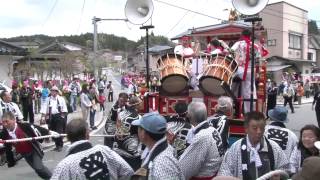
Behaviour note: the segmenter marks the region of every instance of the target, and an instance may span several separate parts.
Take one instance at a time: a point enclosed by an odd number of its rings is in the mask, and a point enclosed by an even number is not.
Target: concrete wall
[[[11,57],[13,56],[10,56],[0,55],[0,82],[5,81],[5,84],[10,87],[11,87],[12,77],[12,65],[11,63],[13,58]]]
[[[271,4],[266,7],[260,14],[263,19],[262,25],[267,29],[268,40],[276,39],[276,46],[268,46],[269,51],[271,56],[280,56],[286,58],[307,59],[308,45],[308,27],[307,12],[303,10],[285,3],[274,3],[276,4]],[[298,34],[302,36],[302,44],[301,42],[302,50],[297,50],[289,49],[289,33],[293,33]]]

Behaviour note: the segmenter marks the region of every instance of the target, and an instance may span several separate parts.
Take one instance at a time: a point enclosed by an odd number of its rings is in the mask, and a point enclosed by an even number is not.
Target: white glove
[[[54,131],[50,131],[50,135],[53,135],[54,138],[59,138],[60,136],[60,134]]]

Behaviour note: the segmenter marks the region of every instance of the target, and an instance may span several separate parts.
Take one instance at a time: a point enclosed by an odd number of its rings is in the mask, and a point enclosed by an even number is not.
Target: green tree
[[[308,21],[308,33],[311,34],[319,35],[320,34],[317,24],[315,20],[312,20]]]

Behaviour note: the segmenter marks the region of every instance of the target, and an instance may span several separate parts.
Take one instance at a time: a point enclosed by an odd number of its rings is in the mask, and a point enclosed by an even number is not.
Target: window
[[[270,40],[267,41],[267,46],[276,46],[276,39],[272,39]]]
[[[289,48],[296,49],[301,49],[302,36],[301,35],[293,34],[289,34]]]
[[[308,60],[313,60],[313,53],[309,52],[308,53]]]

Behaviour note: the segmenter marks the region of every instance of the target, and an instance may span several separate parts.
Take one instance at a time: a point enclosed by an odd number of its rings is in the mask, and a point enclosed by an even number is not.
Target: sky
[[[92,18],[95,16],[101,18],[126,18],[124,10],[125,6],[127,0],[9,0],[2,0],[3,4],[0,7],[0,38],[5,38],[23,35],[44,34],[52,36],[65,35],[77,35],[82,33],[93,32]],[[162,35],[170,38],[185,31],[190,28],[210,25],[220,23],[220,21],[211,17],[227,20],[229,12],[225,9],[233,8],[232,4],[232,0],[153,0],[154,9],[152,17],[145,25],[153,24],[155,28],[151,30],[156,35]],[[140,29],[140,25],[134,25],[128,22],[120,21],[102,21],[98,23],[98,32],[102,33],[113,34],[125,37],[131,40],[136,40],[145,35],[145,31]],[[285,0],[285,1],[308,11],[308,18],[317,20],[320,26],[320,0]],[[165,2],[194,11],[202,13],[212,17],[200,15],[168,5],[159,1]],[[280,0],[269,0],[269,3],[277,2]]]

